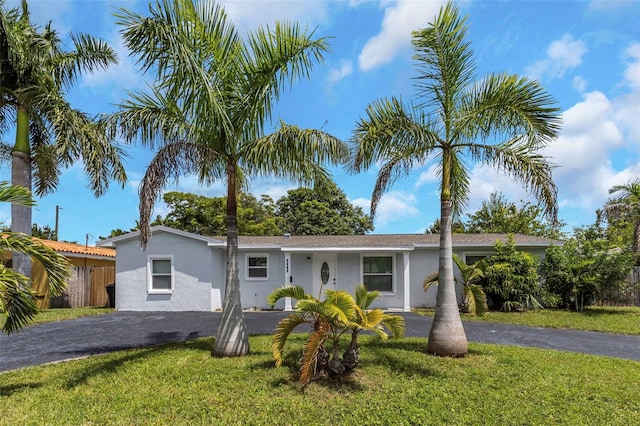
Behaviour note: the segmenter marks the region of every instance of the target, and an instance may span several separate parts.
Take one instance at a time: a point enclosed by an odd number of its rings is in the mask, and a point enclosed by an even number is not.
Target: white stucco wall
[[[285,283],[284,258],[284,253],[279,250],[248,249],[250,250],[239,250],[239,270],[241,298],[241,302],[243,309],[251,309],[255,308],[262,309],[268,308],[267,297],[271,292]],[[267,279],[248,279],[247,274],[247,254],[260,255],[264,254],[268,255],[268,266],[269,270]],[[275,309],[284,309],[284,299],[276,303]]]
[[[116,309],[126,311],[212,311],[212,276],[224,276],[224,271],[215,270],[220,264],[219,260],[214,261],[214,252],[205,242],[163,232],[153,234],[146,251],[141,251],[137,238],[121,242],[117,246],[116,271]],[[172,294],[149,294],[147,283],[148,276],[147,262],[148,256],[173,256],[174,290]],[[219,280],[215,285],[220,285]]]

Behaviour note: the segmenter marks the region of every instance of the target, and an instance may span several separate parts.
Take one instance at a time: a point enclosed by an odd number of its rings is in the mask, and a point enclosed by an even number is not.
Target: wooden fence
[[[640,267],[635,267],[629,275],[624,285],[616,289],[609,289],[597,303],[597,305],[606,306],[640,306]]]
[[[75,266],[69,282],[67,290],[61,296],[51,299],[50,308],[83,307],[103,307],[108,305],[108,296],[106,290],[106,286],[115,282],[115,267],[111,266]]]

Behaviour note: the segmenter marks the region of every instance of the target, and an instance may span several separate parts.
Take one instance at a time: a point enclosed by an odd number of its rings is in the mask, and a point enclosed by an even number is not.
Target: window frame
[[[361,253],[360,258],[360,275],[363,284],[366,288],[365,279],[365,275],[370,276],[391,276],[391,290],[389,291],[378,290],[381,295],[391,295],[396,293],[396,277],[395,277],[397,269],[396,253],[383,252],[381,253]],[[382,257],[391,258],[391,273],[364,273],[364,259],[373,257]]]
[[[245,253],[245,279],[248,281],[269,281],[269,271],[270,261],[268,253]],[[250,264],[250,258],[266,258],[266,264],[263,268],[262,266],[258,267],[257,266],[251,267]],[[266,276],[262,277],[250,277],[250,269],[266,269]]]
[[[174,292],[175,288],[174,259],[173,255],[149,255],[147,258],[147,294],[171,294]],[[170,276],[170,289],[158,289],[153,287],[154,277],[157,276]],[[167,259],[170,263],[170,273],[153,273],[153,262],[156,261],[167,261]]]
[[[467,260],[468,257],[476,257],[480,258],[481,257],[483,259],[478,259],[478,261],[495,255],[495,252],[464,252],[463,254],[463,258],[464,262],[467,266],[471,266],[470,265]]]

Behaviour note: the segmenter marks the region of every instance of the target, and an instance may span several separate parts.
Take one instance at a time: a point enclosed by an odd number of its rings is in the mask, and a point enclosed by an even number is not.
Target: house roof
[[[262,247],[269,247],[280,248],[285,251],[326,250],[369,249],[374,250],[384,249],[403,250],[412,250],[416,248],[438,248],[440,235],[436,234],[369,234],[365,235],[296,236],[239,236],[239,244],[241,248]],[[493,247],[497,241],[506,242],[509,237],[505,234],[452,234],[452,243],[454,247]],[[514,239],[515,244],[520,247],[546,247],[552,244],[561,242],[546,238],[515,234]],[[214,237],[215,240],[226,241],[226,237]]]
[[[418,248],[439,248],[439,234],[369,234],[364,235],[293,236],[239,236],[239,245],[241,249],[273,249],[292,252],[299,251],[378,251],[382,250],[399,251],[406,251]],[[497,241],[506,242],[508,238],[507,234],[452,234],[452,243],[455,248],[493,247]],[[163,226],[155,226],[151,228],[152,233],[166,232],[206,242],[208,246],[224,248],[226,244],[227,236],[221,236],[207,237]],[[513,234],[514,241],[517,247],[547,247],[553,244],[562,244],[559,241],[541,237]],[[100,241],[96,244],[105,247],[114,247],[120,242],[139,238],[140,232],[137,231]]]
[[[73,257],[81,257],[86,256],[116,258],[116,251],[112,248],[87,246],[78,244],[72,243],[41,239],[42,243],[47,246],[62,254]]]

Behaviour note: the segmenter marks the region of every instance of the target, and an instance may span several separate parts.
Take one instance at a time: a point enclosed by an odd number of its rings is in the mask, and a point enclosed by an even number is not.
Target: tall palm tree
[[[14,233],[4,233],[0,238],[0,288],[0,313],[6,314],[6,320],[2,326],[2,330],[8,334],[16,332],[27,324],[38,312],[36,304],[36,293],[32,290],[30,279],[11,268],[5,266],[5,256],[11,252],[20,253],[41,262],[47,274],[50,295],[58,296],[64,291],[72,267],[66,258],[43,244],[38,240],[24,234]],[[29,206],[34,206],[30,191],[21,186],[12,186],[5,182],[0,182],[0,202],[9,202]]]
[[[609,200],[605,206],[605,213],[609,218],[620,217],[624,217],[633,223],[633,234],[632,247],[636,257],[636,262],[640,262],[640,178],[636,178],[623,185],[618,185],[614,186],[609,190],[609,194],[616,194],[616,197]]]
[[[269,120],[272,106],[285,86],[302,77],[307,77],[316,61],[321,62],[328,48],[325,39],[314,39],[294,24],[276,22],[273,28],[259,28],[242,39],[221,7],[209,2],[157,0],[150,8],[150,18],[121,8],[117,16],[126,45],[138,58],[143,70],[156,72],[155,83],[149,93],[132,93],[114,116],[114,123],[126,140],[139,140],[152,149],[159,148],[147,169],[140,186],[140,224],[142,245],[146,246],[149,236],[149,221],[155,203],[168,181],[185,174],[196,174],[203,185],[218,180],[227,180],[227,250],[226,291],[221,322],[212,353],[217,356],[239,356],[248,353],[249,345],[240,300],[238,257],[237,194],[250,176],[271,175],[304,183],[327,182],[330,177],[322,164],[343,162],[349,154],[345,144],[322,131],[302,129],[282,123],[271,135],[264,132],[265,122]]]
[[[4,1],[0,1],[0,133],[4,132],[13,122],[15,115],[16,129],[15,143],[11,146],[5,145],[3,151],[11,154],[12,174],[12,183],[32,190],[32,178],[35,178],[35,193],[40,196],[54,191],[58,183],[62,168],[81,160],[91,188],[97,197],[107,189],[111,178],[125,184],[127,176],[121,163],[122,149],[107,138],[103,126],[84,113],[72,108],[65,99],[65,91],[75,83],[82,72],[103,69],[117,60],[115,53],[105,42],[84,34],[70,34],[76,50],[68,51],[62,50],[59,36],[49,23],[39,32],[31,21],[27,1],[23,0],[20,8],[5,10]],[[31,206],[13,203],[12,208],[12,231],[31,235]],[[27,257],[16,255],[14,266],[18,272],[30,277],[31,264]]]
[[[477,162],[494,166],[523,183],[538,199],[550,217],[556,218],[556,187],[551,177],[552,166],[537,151],[553,140],[559,129],[558,109],[552,106],[553,100],[536,81],[504,73],[487,75],[482,80],[475,80],[476,67],[466,34],[466,18],[460,18],[458,7],[450,3],[442,8],[432,24],[413,33],[414,57],[419,73],[414,83],[420,99],[417,105],[405,106],[399,98],[378,100],[367,106],[366,117],[359,121],[353,133],[353,153],[348,168],[353,172],[364,170],[375,164],[381,164],[371,201],[372,216],[383,193],[399,178],[432,161],[437,161],[440,184],[441,218],[439,276],[436,311],[428,342],[428,352],[440,355],[463,356],[467,351],[467,341],[459,315],[453,276],[451,230],[452,214],[460,213],[468,197],[470,179],[468,165]]]

